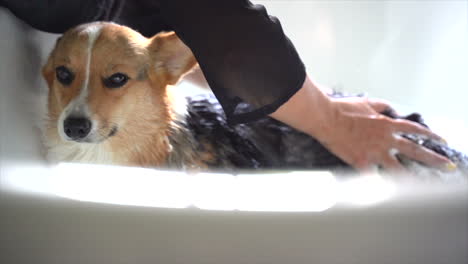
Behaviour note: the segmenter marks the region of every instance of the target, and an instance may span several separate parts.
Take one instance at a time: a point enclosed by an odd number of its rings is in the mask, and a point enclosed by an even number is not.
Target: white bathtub
[[[0,121],[0,263],[326,263],[468,263],[468,189],[466,185],[405,185],[391,184],[376,178],[364,178],[345,183],[337,182],[326,172],[303,174],[287,175],[287,183],[280,174],[257,176],[204,175],[189,176],[176,172],[90,167],[72,165],[48,166],[42,155],[35,104],[44,86],[39,74],[39,67],[54,41],[55,36],[34,31],[23,25],[4,10],[0,10]],[[257,1],[266,5],[269,11],[281,19],[284,29],[296,45],[311,75],[324,85],[337,87],[350,92],[366,92],[371,96],[384,98],[403,106],[403,111],[418,111],[425,115],[430,125],[454,146],[467,152],[468,114],[465,99],[468,95],[468,82],[466,78],[468,37],[467,2],[461,1]],[[106,172],[94,177],[92,172]],[[187,84],[183,84],[186,90],[192,90]]]

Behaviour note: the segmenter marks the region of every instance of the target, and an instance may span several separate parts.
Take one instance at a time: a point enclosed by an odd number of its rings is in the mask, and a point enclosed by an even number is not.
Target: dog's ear
[[[194,56],[192,52],[178,37],[175,33],[171,32],[172,33],[161,33],[155,36],[151,40],[150,46],[149,48],[152,59],[152,70],[153,70],[165,77],[167,84],[174,85],[187,73],[197,64]]]

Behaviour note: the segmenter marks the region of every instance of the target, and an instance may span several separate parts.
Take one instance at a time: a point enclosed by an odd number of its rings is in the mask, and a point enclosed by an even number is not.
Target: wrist
[[[312,136],[320,141],[322,139],[328,134],[332,132],[333,125],[337,115],[335,104],[327,94],[323,91],[307,77],[301,89],[276,111],[270,116],[289,125],[303,132]]]
[[[306,113],[308,114],[301,120],[304,124],[305,128],[304,132],[320,141],[320,142],[325,143],[324,140],[332,133],[339,115],[339,112],[335,101],[334,101],[325,93],[321,90],[317,88],[317,91],[313,94],[314,98],[308,106],[309,109]]]

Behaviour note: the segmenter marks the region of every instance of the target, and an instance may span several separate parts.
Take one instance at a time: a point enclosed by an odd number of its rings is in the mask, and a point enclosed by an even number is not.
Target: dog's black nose
[[[85,118],[78,118],[75,117],[71,118],[67,118],[64,122],[64,131],[67,136],[73,140],[77,140],[85,138],[89,133],[91,129],[91,122],[89,119]]]

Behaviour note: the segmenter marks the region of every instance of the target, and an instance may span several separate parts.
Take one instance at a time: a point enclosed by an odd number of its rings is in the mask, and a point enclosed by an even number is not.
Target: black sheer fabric
[[[285,35],[278,19],[269,15],[262,5],[254,5],[248,0],[231,0],[227,1],[213,0],[161,0],[157,1],[143,0],[51,0],[47,1],[25,0],[2,0],[1,4],[10,9],[12,13],[33,27],[43,31],[61,34],[69,28],[79,24],[98,20],[111,21],[131,27],[149,37],[161,31],[173,30],[192,50],[212,90],[221,104],[230,123],[239,123],[251,121],[261,118],[273,112],[301,88],[306,75],[304,66],[291,42]],[[247,113],[236,106],[244,102],[250,104],[253,110]]]

